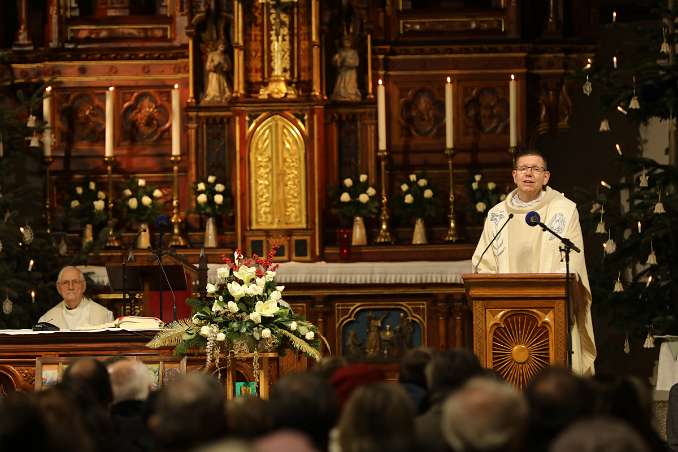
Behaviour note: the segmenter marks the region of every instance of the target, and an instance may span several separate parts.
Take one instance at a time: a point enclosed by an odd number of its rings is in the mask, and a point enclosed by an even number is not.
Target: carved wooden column
[[[240,97],[245,94],[244,89],[245,72],[244,61],[244,18],[242,0],[233,0],[233,14],[234,18],[233,25],[233,33],[234,37],[233,46],[233,97]]]
[[[51,48],[56,48],[61,46],[61,42],[60,38],[62,18],[60,3],[60,0],[49,0],[49,4],[48,6],[49,12],[48,35],[48,46]]]
[[[314,296],[311,307],[312,319],[318,329],[318,333],[323,337],[328,338],[327,327],[327,318],[330,310],[327,304],[325,296]],[[336,354],[338,347],[336,342],[333,347],[329,352],[332,354]],[[333,337],[338,337],[338,334],[332,334]],[[321,345],[321,351],[322,349],[322,343]]]
[[[545,26],[545,30],[543,34],[546,37],[560,37],[562,33],[562,6],[560,0],[548,0],[548,4],[547,17]]]
[[[453,339],[451,346],[455,348],[464,347],[468,344],[465,343],[466,330],[465,326],[466,322],[466,314],[469,312],[463,300],[457,300],[453,300],[451,309],[452,313]]]
[[[28,33],[28,28],[27,24],[28,20],[27,0],[17,0],[19,15],[19,28],[16,35],[15,41],[11,49],[20,51],[22,50],[26,51],[35,49]]]
[[[434,310],[435,314],[438,337],[438,342],[436,346],[437,349],[442,350],[449,348],[449,345],[447,340],[448,332],[448,326],[450,306],[444,294],[438,294],[435,298]]]
[[[320,56],[319,21],[319,4],[318,0],[311,0],[311,34],[312,56],[312,84],[311,95],[315,98],[321,98],[321,72],[320,68],[321,62]]]

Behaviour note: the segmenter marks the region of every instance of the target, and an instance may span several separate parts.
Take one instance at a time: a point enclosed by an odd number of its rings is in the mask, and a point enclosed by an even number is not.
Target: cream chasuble
[[[536,202],[519,205],[511,202],[516,190],[509,194],[504,201],[494,206],[488,213],[482,234],[472,259],[473,267],[482,273],[565,273],[565,260],[561,262],[560,241],[551,234],[538,227],[530,227],[525,221],[526,214],[531,211],[538,212],[543,223],[561,236],[569,239],[583,251],[580,253],[570,252],[570,272],[578,275],[583,284],[586,293],[579,298],[584,301],[580,306],[573,307],[574,313],[574,321],[571,330],[573,352],[572,357],[572,370],[580,375],[593,375],[596,349],[590,312],[591,294],[585,262],[581,229],[576,205],[562,194],[546,186],[545,191]],[[479,262],[480,255],[507,219],[510,212],[514,216]]]
[[[63,301],[58,304],[45,313],[39,320],[39,322],[47,322],[56,325],[61,329],[70,330],[86,329],[113,321],[113,313],[109,310],[88,298],[84,296],[81,302],[75,309],[68,309]]]

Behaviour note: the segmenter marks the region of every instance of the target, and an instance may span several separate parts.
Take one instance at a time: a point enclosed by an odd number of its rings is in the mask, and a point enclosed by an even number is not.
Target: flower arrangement
[[[429,184],[428,180],[421,174],[414,174],[409,174],[407,181],[400,182],[398,195],[394,198],[394,211],[400,217],[407,220],[411,220],[433,218],[437,216],[439,212],[439,207],[435,193]]]
[[[96,226],[104,222],[107,218],[106,209],[106,193],[98,188],[95,181],[86,179],[80,184],[70,187],[65,207],[66,213],[66,218],[70,221],[75,221],[82,225],[89,224]]]
[[[483,178],[482,174],[475,174],[472,182],[471,183],[471,206],[473,213],[478,219],[479,221],[483,221],[490,208],[506,198],[506,194],[500,192],[497,188],[496,182],[488,181],[487,183],[483,183]]]
[[[202,179],[195,182],[192,188],[195,200],[196,211],[200,214],[210,217],[215,217],[224,214],[229,214],[231,211],[231,200],[229,195],[226,191],[226,186],[222,183],[217,181],[217,177],[213,175],[209,175],[206,179]]]
[[[317,329],[313,324],[294,314],[290,306],[283,298],[284,286],[276,285],[275,278],[277,265],[271,265],[277,248],[273,248],[264,259],[256,256],[245,258],[237,249],[233,259],[224,259],[226,265],[217,269],[215,284],[208,283],[206,288],[208,296],[205,300],[195,299],[187,300],[192,307],[192,318],[175,323],[156,337],[148,346],[177,345],[177,353],[184,354],[192,349],[205,349],[207,356],[207,367],[219,366],[219,357],[223,351],[229,356],[252,352],[279,350],[290,346],[318,360],[320,343]]]
[[[160,213],[162,206],[161,199],[164,193],[159,189],[147,184],[145,179],[131,178],[122,193],[121,206],[126,218],[138,223],[147,223],[151,221]]]
[[[375,189],[369,185],[367,174],[360,174],[357,180],[350,178],[345,178],[334,196],[335,202],[333,211],[343,224],[350,224],[355,217],[372,218],[375,216],[378,210],[378,202],[376,198],[377,193]]]

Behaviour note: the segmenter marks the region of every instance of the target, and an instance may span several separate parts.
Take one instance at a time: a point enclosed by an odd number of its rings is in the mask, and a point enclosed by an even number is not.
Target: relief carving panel
[[[154,91],[142,91],[134,93],[123,91],[122,124],[122,144],[151,144],[160,141],[168,141],[167,132],[171,126],[171,121],[169,99],[169,91],[158,92]]]

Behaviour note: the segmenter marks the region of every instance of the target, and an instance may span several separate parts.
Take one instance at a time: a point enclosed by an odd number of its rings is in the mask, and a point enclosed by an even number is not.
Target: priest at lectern
[[[84,296],[86,288],[86,281],[81,271],[77,267],[67,266],[60,271],[56,284],[59,294],[63,297],[62,301],[48,311],[39,319],[39,323],[48,323],[54,325],[60,329],[74,330],[85,329],[113,321],[113,312]]]
[[[543,225],[559,235],[570,240],[573,245],[582,251],[570,253],[570,273],[578,275],[586,291],[581,297],[585,302],[573,310],[571,333],[572,354],[571,359],[573,371],[582,375],[593,375],[596,350],[590,311],[591,295],[584,256],[582,234],[576,205],[562,194],[547,186],[550,176],[545,158],[539,151],[529,150],[517,154],[512,175],[517,188],[507,195],[506,199],[489,210],[481,237],[472,258],[474,272],[487,273],[565,273],[565,260],[561,255],[561,242],[556,236],[537,226]]]

